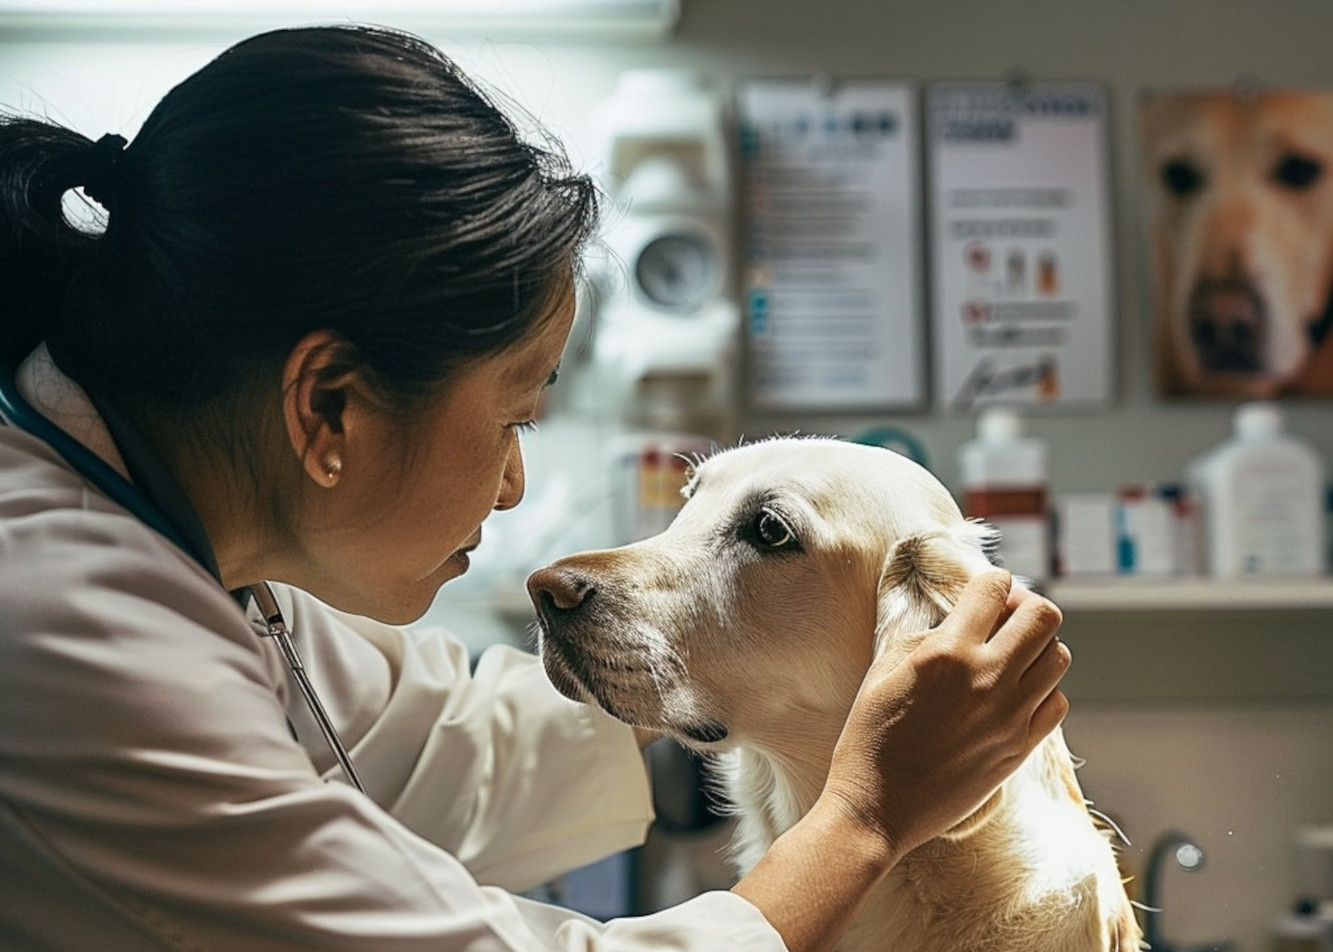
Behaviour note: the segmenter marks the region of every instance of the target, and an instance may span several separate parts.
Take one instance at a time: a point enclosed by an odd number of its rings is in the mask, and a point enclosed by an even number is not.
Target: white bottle
[[[1316,453],[1302,441],[1284,432],[1284,419],[1281,409],[1273,403],[1248,403],[1237,408],[1233,436],[1197,459],[1189,468],[1189,480],[1200,501],[1207,568],[1212,576],[1274,575],[1311,576],[1324,572],[1323,464]]]
[[[1047,579],[1051,569],[1048,456],[1045,441],[1023,436],[1023,422],[1017,412],[1007,407],[988,407],[978,417],[978,437],[960,447],[959,456],[963,492],[962,505],[965,515],[981,519],[997,528],[1001,534],[998,552],[1002,565],[1014,573],[1035,581]]]

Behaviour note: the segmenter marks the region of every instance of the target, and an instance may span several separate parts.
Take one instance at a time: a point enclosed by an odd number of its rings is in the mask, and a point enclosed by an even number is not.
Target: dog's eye
[[[781,517],[769,509],[762,509],[756,516],[753,523],[753,530],[755,538],[764,546],[773,549],[794,548],[798,544],[794,534]]]
[[[1295,153],[1288,153],[1282,157],[1273,170],[1272,177],[1278,184],[1291,189],[1302,190],[1310,187],[1322,177],[1323,165],[1317,160]]]
[[[1184,197],[1196,192],[1204,185],[1204,176],[1201,170],[1191,162],[1181,159],[1177,159],[1168,162],[1162,166],[1161,175],[1163,183],[1170,192],[1177,196]]]

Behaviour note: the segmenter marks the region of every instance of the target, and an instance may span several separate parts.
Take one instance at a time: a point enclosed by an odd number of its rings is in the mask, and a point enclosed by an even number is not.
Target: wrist
[[[826,788],[801,822],[810,824],[812,834],[833,845],[841,852],[845,851],[847,866],[860,869],[865,876],[874,878],[876,882],[895,865],[903,853],[880,821],[859,807],[851,798],[836,790]]]
[[[755,905],[778,931],[790,952],[826,952],[841,935],[859,907],[901,856],[879,828],[865,823],[841,796],[824,795],[800,821],[777,839],[754,868],[732,890]]]

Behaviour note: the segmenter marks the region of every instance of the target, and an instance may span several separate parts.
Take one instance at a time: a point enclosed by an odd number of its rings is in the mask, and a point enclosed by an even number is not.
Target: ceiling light
[[[681,0],[392,0],[343,3],[327,0],[0,0],[0,29],[11,36],[24,32],[80,33],[173,32],[289,25],[299,22],[365,22],[445,32],[451,35],[543,36],[573,39],[662,38],[670,35],[679,19]]]

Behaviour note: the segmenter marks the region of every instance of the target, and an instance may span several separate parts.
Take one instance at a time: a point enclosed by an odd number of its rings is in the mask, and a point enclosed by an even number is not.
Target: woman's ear
[[[307,475],[320,486],[333,489],[340,482],[346,462],[347,436],[346,432],[350,393],[357,383],[357,373],[346,360],[347,346],[345,341],[332,331],[318,330],[304,336],[292,350],[284,364],[282,382],[283,415],[289,441]]]

